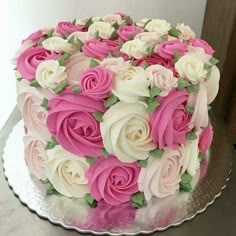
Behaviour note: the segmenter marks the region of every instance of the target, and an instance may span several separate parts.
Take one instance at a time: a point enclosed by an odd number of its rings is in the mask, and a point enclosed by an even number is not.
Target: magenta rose
[[[47,50],[40,46],[35,47],[26,49],[22,54],[21,53],[17,60],[17,68],[23,79],[30,80],[34,80],[35,78],[35,73],[38,66],[41,62],[48,60],[55,60],[62,56],[61,55],[61,54]]]
[[[178,148],[178,145],[185,143],[186,139],[186,133],[190,131],[190,129],[188,126],[191,120],[191,116],[185,110],[186,103],[188,98],[188,94],[185,89],[179,90],[173,89],[166,97],[162,97],[156,98],[161,105],[151,114],[150,121],[152,129],[151,135],[153,139],[153,141],[157,144],[159,148],[163,148],[165,146],[172,147],[170,148],[174,149]]]
[[[71,22],[59,22],[56,27],[55,30],[58,33],[64,35],[65,33],[70,34],[77,31],[81,31],[82,29],[82,27],[77,25],[72,24]]]
[[[134,61],[135,65],[138,66],[143,66],[144,62],[146,62],[148,66],[155,65],[157,65],[155,64],[161,65],[169,69],[174,70],[174,66],[172,62],[171,61],[161,57],[156,53],[153,53],[151,57],[144,57]]]
[[[49,102],[49,111],[47,121],[47,125],[50,132],[54,135],[61,146],[68,151],[74,154],[82,157],[87,156],[101,156],[101,148],[103,148],[103,144],[101,135],[100,130],[100,125],[98,121],[93,117],[93,112],[105,112],[105,108],[102,101],[97,101],[81,94],[76,94],[71,92],[70,89],[66,89],[63,93],[53,98]]]
[[[213,136],[213,129],[211,125],[209,126],[202,131],[199,137],[199,143],[198,145],[200,152],[205,153],[209,148],[212,142]]]
[[[192,46],[197,47],[203,48],[206,54],[213,55],[215,51],[207,42],[201,39],[197,38],[193,39],[190,39],[189,42]]]
[[[107,158],[100,157],[90,168],[86,174],[86,176],[89,182],[90,191],[93,197],[98,201],[103,200],[107,203],[112,205],[116,205],[122,203],[130,201],[132,194],[138,192],[138,187],[137,183],[140,171],[140,168],[134,163],[124,163],[120,161],[114,156],[110,156]]]
[[[142,32],[143,30],[141,28],[134,26],[124,26],[120,28],[117,31],[117,33],[121,40],[126,41],[128,41],[131,35],[135,36],[137,34]]]
[[[172,41],[168,41],[161,43],[158,49],[157,53],[162,57],[166,59],[172,59],[174,57],[174,53],[175,51],[179,53],[182,57],[187,51],[187,45],[179,40],[170,40]]]
[[[79,81],[79,83],[82,89],[82,93],[96,100],[102,100],[107,98],[108,97],[112,87],[113,81],[112,82],[113,77],[113,73],[109,70],[101,66],[97,66],[97,67],[88,69],[83,72]]]
[[[31,34],[25,39],[21,42],[24,43],[26,41],[31,40],[34,44],[38,43],[38,42],[41,38],[45,38],[46,34],[46,32],[41,31],[43,30],[39,30]]]
[[[106,39],[102,40],[93,39],[85,42],[82,48],[83,53],[87,56],[100,59],[103,59],[109,55],[110,52],[113,56],[117,52],[119,52],[119,46],[118,42],[114,40],[110,40]]]

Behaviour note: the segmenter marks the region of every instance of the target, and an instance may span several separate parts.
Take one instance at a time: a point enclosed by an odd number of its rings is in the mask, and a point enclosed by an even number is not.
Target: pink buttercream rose
[[[166,97],[162,97],[156,98],[161,105],[152,113],[150,117],[150,121],[152,129],[151,135],[153,139],[153,141],[157,144],[159,148],[163,148],[165,146],[171,147],[173,149],[177,149],[179,144],[186,142],[186,133],[190,131],[189,124],[192,117],[185,111],[185,107],[188,97],[188,92],[184,89],[178,90],[173,89]]]
[[[137,66],[143,66],[144,62],[146,62],[148,66],[154,65],[156,64],[161,65],[167,68],[167,69],[171,69],[172,71],[174,70],[174,66],[172,62],[171,61],[161,57],[156,53],[153,53],[151,57],[144,57],[140,59],[134,61],[134,62],[136,65]]]
[[[79,80],[82,74],[85,70],[89,68],[89,66],[91,58],[90,58],[86,56],[82,53],[81,52],[77,52],[71,56],[70,57],[66,64],[66,70],[68,83],[71,85],[74,85],[79,83]]]
[[[82,91],[83,94],[96,100],[102,100],[107,98],[108,97],[112,87],[113,83],[112,78],[113,80],[113,73],[109,70],[101,66],[96,66],[98,67],[87,69],[81,76],[79,83],[81,87]]]
[[[180,40],[170,40],[172,41],[168,41],[161,43],[158,49],[157,53],[162,57],[166,59],[172,59],[174,57],[174,53],[175,51],[179,53],[181,56],[184,55],[185,52],[187,52],[188,48],[186,44],[181,42]]]
[[[85,156],[97,156],[101,155],[101,148],[103,148],[102,138],[100,131],[100,125],[98,121],[94,118],[92,113],[97,112],[106,112],[102,101],[97,101],[81,94],[72,93],[69,88],[59,95],[60,96],[55,97],[49,101],[49,108],[50,108],[47,120],[47,125],[50,132],[54,135],[61,146],[68,151],[76,155],[84,157]]]
[[[201,39],[197,38],[193,39],[190,39],[189,42],[192,46],[197,47],[203,48],[206,54],[211,55],[213,55],[215,51],[207,42]]]
[[[45,38],[46,34],[47,34],[46,32],[41,30],[37,30],[37,31],[31,34],[25,39],[21,42],[23,43],[29,40],[33,42],[34,44],[38,43],[38,42],[41,38]]]
[[[132,194],[138,192],[138,187],[137,183],[139,174],[141,169],[134,163],[124,163],[120,161],[114,156],[110,156],[106,158],[101,157],[91,166],[86,175],[89,181],[90,191],[93,197],[98,201],[103,200],[107,203],[112,205],[116,205],[122,203],[130,201]]]
[[[31,134],[39,139],[45,140],[49,140],[51,139],[51,135],[47,127],[46,122],[48,111],[44,108],[41,105],[44,98],[45,98],[49,99],[53,97],[53,95],[49,90],[43,89],[37,89],[33,87],[29,86],[29,81],[25,80],[22,80],[19,84],[18,92],[17,101],[18,106],[22,114],[22,117],[25,125],[27,129],[27,133]]]
[[[88,56],[91,57],[101,59],[103,59],[109,55],[110,52],[113,56],[117,52],[119,52],[119,45],[117,41],[105,39],[103,40],[92,39],[85,42],[82,48],[83,53]]]
[[[26,163],[30,171],[35,177],[39,179],[44,180],[47,178],[45,173],[45,169],[46,163],[48,160],[48,158],[47,153],[45,148],[46,146],[46,141],[40,140],[36,138],[30,136],[26,136],[23,138],[24,142],[25,148],[24,152],[25,158]]]
[[[212,142],[213,136],[213,129],[211,125],[209,126],[202,131],[199,137],[199,143],[198,145],[200,152],[205,153],[209,148]]]
[[[43,48],[44,47],[38,46],[37,47],[29,48],[25,50],[22,54],[20,54],[17,60],[17,68],[23,79],[30,80],[34,80],[35,78],[36,69],[41,62],[48,60],[55,60],[62,56],[61,55],[60,53],[52,52]]]
[[[70,22],[59,22],[56,27],[55,29],[56,33],[58,33],[62,35],[66,34],[64,33],[70,34],[76,31],[80,31],[84,28],[78,25],[75,25]]]
[[[131,35],[135,36],[136,35],[142,32],[143,30],[141,28],[134,26],[122,26],[124,27],[120,27],[117,31],[117,33],[121,40],[126,41],[128,41]]]
[[[142,168],[140,174],[138,182],[139,190],[144,193],[146,200],[149,201],[153,195],[157,197],[163,198],[173,194],[179,189],[179,185],[181,178],[180,169],[181,171],[181,156],[179,150],[171,150],[170,148],[166,148],[163,155],[160,159],[149,157],[148,164],[146,168]]]

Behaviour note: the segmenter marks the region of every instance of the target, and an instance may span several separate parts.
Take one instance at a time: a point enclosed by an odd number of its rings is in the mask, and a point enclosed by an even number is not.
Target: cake
[[[41,29],[28,36],[22,43],[15,57],[17,84],[17,100],[25,126],[24,146],[25,160],[31,175],[48,186],[47,195],[56,193],[71,198],[83,198],[92,207],[96,207],[97,203],[102,201],[110,205],[129,203],[135,208],[140,208],[153,198],[165,198],[171,195],[192,191],[199,176],[201,162],[205,160],[207,152],[212,142],[213,132],[208,113],[211,104],[218,92],[220,74],[216,65],[219,61],[213,56],[214,51],[208,43],[196,37],[190,27],[184,24],[172,25],[165,20],[155,19],[145,19],[135,22],[129,16],[119,13],[103,16],[76,19],[72,22],[60,22],[54,27]]]

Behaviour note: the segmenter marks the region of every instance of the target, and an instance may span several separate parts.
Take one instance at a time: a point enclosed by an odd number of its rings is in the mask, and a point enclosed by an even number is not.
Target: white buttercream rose
[[[56,37],[51,37],[45,40],[44,40],[42,44],[45,49],[58,52],[73,52],[77,50],[77,46],[73,44],[69,43],[68,42],[68,41],[63,39],[63,38],[58,37],[54,36]]]
[[[89,168],[89,166],[85,159],[80,157],[76,156],[62,148],[60,145],[57,145],[52,149],[47,150],[47,154],[49,159],[46,165],[45,171],[47,176],[49,180],[57,191],[63,195],[70,197],[83,198],[85,194],[89,192],[88,181],[85,175],[86,172]]]
[[[134,57],[135,59],[139,59],[147,55],[147,45],[142,40],[138,39],[136,39],[128,41],[123,44],[121,49],[119,50],[122,52],[126,54],[131,57]]]
[[[176,88],[178,85],[178,79],[173,75],[173,71],[166,68],[160,65],[152,65],[147,68],[146,71],[147,76],[150,81],[151,85],[151,87],[153,87],[155,86],[160,88],[161,90],[160,96],[167,96],[171,90],[172,88]]]
[[[85,18],[77,19],[76,20],[76,25],[78,25],[85,26],[86,24],[90,19],[90,17],[83,17]]]
[[[208,71],[204,69],[204,65],[203,61],[198,58],[191,55],[186,55],[182,57],[181,57],[175,65],[175,68],[178,73],[179,73],[180,77],[181,77],[189,81],[193,84],[196,84],[205,79],[206,79],[208,72]]]
[[[54,89],[58,86],[58,84],[66,79],[67,75],[65,71],[65,67],[64,66],[60,66],[59,62],[56,60],[49,60],[40,63],[36,70],[36,79],[41,86],[41,87],[45,88],[49,88]]]
[[[184,143],[186,144],[182,144],[179,149],[181,154],[181,164],[182,166],[181,171],[181,175],[185,173],[187,171],[191,176],[195,176],[197,172],[200,167],[200,162],[198,158],[199,152],[198,144],[199,142],[199,133],[202,131],[200,130],[201,131],[197,132],[196,131],[197,139],[193,140],[188,140]]]
[[[45,180],[47,178],[45,172],[45,168],[47,160],[48,162],[48,157],[45,148],[47,142],[36,138],[31,136],[24,136],[23,139],[25,148],[24,152],[25,158],[25,160],[30,172],[37,178],[43,180]]]
[[[144,28],[145,24],[149,21],[151,20],[148,18],[144,18],[140,20],[136,22],[135,21],[135,25],[136,25],[140,27]]]
[[[179,38],[183,40],[188,40],[192,38],[195,38],[195,34],[191,28],[187,25],[185,25],[182,23],[180,24],[178,23],[176,28],[179,30],[180,34],[179,33]]]
[[[78,39],[82,42],[84,43],[85,41],[91,39],[91,38],[88,32],[77,31],[72,33],[67,37],[68,42],[73,36],[74,38],[74,42],[75,44],[77,39]]]
[[[128,70],[131,66],[131,65],[129,61],[125,61],[122,57],[117,58],[111,57],[113,58],[106,58],[99,64],[102,66],[108,69],[116,74],[120,74]]]
[[[146,77],[145,70],[141,67],[133,67],[132,65],[132,67],[124,72],[125,73],[117,74],[114,78],[114,86],[112,90],[113,93],[122,101],[129,103],[134,103],[138,101],[143,99],[145,97],[149,97],[149,91],[148,86],[149,88],[150,82]]]
[[[102,17],[103,21],[112,25],[116,23],[119,25],[123,23],[122,17],[118,14],[107,14],[109,15],[104,15],[106,16]]]
[[[104,22],[102,22],[98,21],[100,22],[95,22],[89,26],[88,31],[89,35],[93,37],[96,36],[97,33],[99,37],[105,39],[109,39],[114,31],[116,29],[110,25],[111,24]]]
[[[121,161],[126,163],[130,162],[134,162],[138,160],[143,160],[149,158],[149,151],[155,148],[155,146],[152,142],[150,134],[151,131],[148,119],[148,114],[146,111],[146,106],[140,103],[130,105],[123,102],[119,102],[107,110],[103,116],[103,121],[100,125],[101,133],[103,140],[104,146],[108,152],[108,153],[113,154]]]
[[[168,32],[171,28],[170,22],[169,24],[166,20],[154,19],[152,20],[146,24],[145,29],[149,31],[150,32],[155,32],[159,34],[159,35],[163,35],[168,33]]]
[[[138,182],[140,192],[144,192],[145,198],[148,202],[153,195],[159,198],[163,198],[173,194],[179,189],[179,184],[181,180],[181,174],[180,176],[181,166],[181,156],[179,150],[173,150],[167,147],[161,158],[157,158],[149,157],[148,164],[146,168],[142,168],[140,174]]]

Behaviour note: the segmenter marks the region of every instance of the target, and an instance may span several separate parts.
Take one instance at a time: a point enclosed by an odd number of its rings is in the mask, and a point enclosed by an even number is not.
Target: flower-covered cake
[[[197,38],[188,25],[182,24],[172,25],[164,20],[156,19],[145,19],[135,22],[127,15],[118,13],[99,17],[76,19],[72,22],[60,22],[55,26],[38,30],[24,40],[14,59],[16,64],[18,103],[25,126],[25,159],[30,172],[35,177],[48,185],[48,194],[58,193],[67,197],[83,198],[94,208],[99,200],[111,205],[129,202],[135,207],[141,207],[153,197],[162,198],[185,191],[190,191],[194,188],[193,181],[198,176],[201,162],[205,157],[212,141],[213,131],[208,115],[209,105],[217,95],[220,75],[217,66],[218,60],[213,57],[214,51],[204,40]]]

